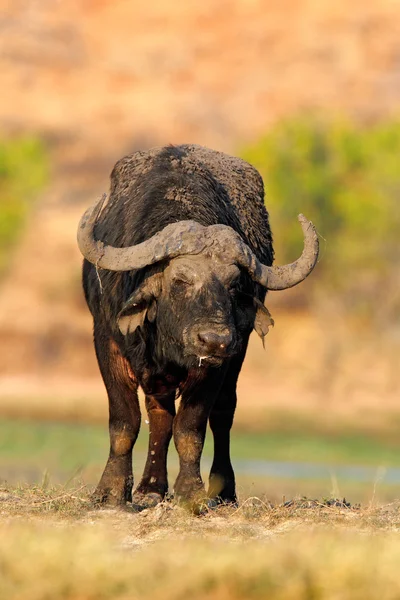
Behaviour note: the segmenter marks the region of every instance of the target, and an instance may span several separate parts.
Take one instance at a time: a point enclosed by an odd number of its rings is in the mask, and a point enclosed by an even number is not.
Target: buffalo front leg
[[[122,505],[131,500],[133,483],[132,460],[132,450],[140,428],[140,410],[137,391],[137,383],[126,360],[122,355],[116,342],[111,338],[105,340],[95,333],[95,346],[101,372],[108,395],[109,403],[109,423],[110,445],[109,457],[101,479],[94,493],[94,499],[99,502],[108,504],[113,506]]]
[[[169,444],[172,436],[173,421],[175,416],[175,392],[167,398],[160,400],[147,395],[145,400],[149,423],[149,443],[147,459],[142,478],[132,497],[132,502],[139,509],[148,508],[155,505],[163,500],[168,490],[167,465],[167,456]]]
[[[234,413],[236,406],[236,392],[229,394],[221,394],[211,412],[209,420],[214,439],[214,456],[209,479],[209,484],[208,497],[215,498],[218,502],[227,503],[237,503],[236,493],[235,478],[230,456],[230,430],[233,423]]]
[[[179,409],[174,421],[173,431],[175,444],[179,457],[180,470],[174,488],[174,492],[177,500],[190,506],[196,511],[198,506],[206,499],[206,494],[200,471],[200,461],[203,449],[208,417],[212,406],[218,393],[223,373],[215,369],[211,375],[207,376],[206,381],[201,382],[187,395],[183,393]]]
[[[209,419],[209,423],[214,437],[214,456],[209,479],[209,487],[208,494],[210,498],[214,498],[217,502],[228,503],[237,503],[235,478],[230,456],[230,432],[233,422],[237,401],[236,388],[238,378],[244,358],[247,344],[242,354],[232,359],[227,371],[225,378],[217,398],[212,408]]]

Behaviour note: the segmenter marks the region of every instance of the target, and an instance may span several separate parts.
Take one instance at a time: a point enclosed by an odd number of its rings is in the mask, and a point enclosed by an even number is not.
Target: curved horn
[[[95,240],[94,229],[106,196],[104,194],[102,199],[86,211],[79,222],[77,238],[79,248],[84,257],[90,262],[101,268],[116,271],[126,271],[139,269],[167,258],[172,258],[182,254],[198,254],[207,246],[203,234],[207,228],[193,221],[182,221],[169,225],[149,239],[134,246],[121,248],[116,248],[105,244],[99,240]]]
[[[94,229],[106,197],[105,193],[101,200],[85,212],[80,221],[77,234],[78,245],[84,257],[90,262],[101,268],[116,271],[126,271],[139,269],[167,258],[172,258],[185,254],[197,254],[209,247],[214,247],[218,253],[233,256],[237,263],[248,270],[252,278],[269,290],[282,290],[295,286],[306,278],[312,271],[318,258],[319,242],[314,225],[302,215],[298,217],[304,233],[304,249],[299,259],[290,264],[282,266],[267,266],[262,264],[242,239],[238,233],[228,226],[219,224],[206,227],[194,221],[188,220],[170,224],[149,239],[134,246],[122,248],[116,248],[105,244],[94,237]]]
[[[301,213],[298,217],[304,234],[304,246],[303,251],[299,259],[292,263],[282,266],[266,266],[261,263],[244,243],[240,253],[241,257],[240,264],[247,268],[253,279],[269,290],[283,290],[294,286],[303,281],[312,271],[318,259],[319,247],[319,242],[315,226]]]

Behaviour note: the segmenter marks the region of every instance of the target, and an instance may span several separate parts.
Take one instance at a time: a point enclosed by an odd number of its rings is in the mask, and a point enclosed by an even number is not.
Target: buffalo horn
[[[269,290],[282,290],[295,286],[306,278],[312,271],[317,261],[319,245],[315,226],[302,215],[298,217],[304,233],[304,249],[299,259],[290,264],[282,266],[267,266],[262,264],[251,250],[244,242],[237,232],[225,225],[214,225],[205,227],[194,221],[181,221],[167,226],[149,239],[134,246],[122,248],[115,248],[95,239],[94,230],[105,199],[104,195],[101,200],[86,211],[80,221],[78,228],[78,245],[84,257],[98,267],[114,271],[126,271],[138,269],[165,259],[187,254],[198,254],[207,249],[226,256],[227,260],[232,260],[247,270],[253,279]]]
[[[314,224],[301,214],[297,216],[302,228],[304,236],[304,247],[301,256],[295,261],[289,264],[281,266],[267,266],[260,263],[251,250],[242,242],[243,248],[238,263],[248,270],[253,279],[269,290],[282,290],[287,289],[296,285],[303,281],[313,270],[317,261],[319,252],[319,242],[317,233]]]
[[[202,233],[207,229],[194,221],[183,221],[169,225],[146,241],[130,247],[118,248],[106,245],[101,241],[95,239],[94,230],[104,199],[104,195],[101,200],[86,211],[79,222],[77,238],[79,248],[84,257],[90,262],[101,268],[116,271],[126,271],[139,269],[167,258],[173,258],[180,255],[200,253],[206,246]]]

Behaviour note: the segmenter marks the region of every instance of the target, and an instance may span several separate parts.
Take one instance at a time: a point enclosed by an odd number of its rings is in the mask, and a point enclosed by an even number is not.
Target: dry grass
[[[200,518],[193,517],[191,513],[171,501],[166,501],[155,508],[135,513],[128,503],[125,509],[99,509],[91,500],[92,487],[82,484],[72,488],[68,484],[48,487],[45,480],[41,485],[34,486],[24,485],[0,488],[0,515],[4,518],[16,518],[25,516],[42,518],[48,516],[61,520],[71,519],[85,521],[89,518],[100,522],[104,517],[113,521],[123,520],[138,526],[145,520],[147,528],[155,526],[184,533],[189,522],[190,530],[205,531],[208,523],[212,523],[213,534],[216,528],[225,527],[229,530],[233,524],[247,524],[273,528],[289,521],[323,523],[351,525],[356,522],[357,527],[370,526],[373,521],[375,527],[386,529],[400,525],[400,513],[396,513],[400,505],[400,501],[378,506],[372,499],[368,506],[352,505],[344,499],[312,499],[303,497],[290,500],[283,499],[281,503],[271,503],[268,499],[254,496],[244,499],[238,507],[222,506],[207,512]]]
[[[66,599],[70,600],[129,599],[202,599],[213,600],[263,598],[296,600],[309,599],[371,599],[379,596],[383,600],[399,597],[400,523],[399,504],[382,507],[350,508],[343,505],[328,506],[322,502],[299,500],[287,506],[272,506],[256,498],[249,498],[237,509],[225,507],[200,517],[194,517],[183,509],[167,503],[141,513],[94,509],[90,502],[88,489],[69,491],[62,488],[45,491],[39,488],[21,488],[1,491],[0,497],[0,598],[10,600]]]

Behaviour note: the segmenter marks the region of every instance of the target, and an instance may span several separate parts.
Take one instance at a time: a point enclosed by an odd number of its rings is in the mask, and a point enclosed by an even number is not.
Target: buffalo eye
[[[189,280],[189,278],[188,277],[179,275],[178,277],[174,278],[173,283],[174,287],[178,289],[184,289],[190,286],[193,282]]]
[[[241,274],[237,266],[231,266],[225,274],[225,284],[230,291],[231,289],[234,293],[238,290],[240,282],[240,276]]]

